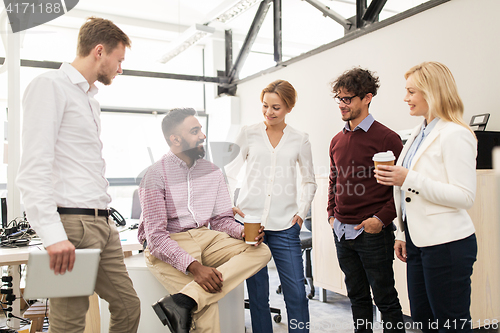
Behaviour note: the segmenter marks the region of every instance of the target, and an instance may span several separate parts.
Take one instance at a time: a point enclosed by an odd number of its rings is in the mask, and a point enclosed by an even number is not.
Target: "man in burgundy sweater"
[[[393,220],[396,216],[392,187],[379,185],[374,177],[372,156],[376,153],[391,150],[397,159],[402,149],[402,143],[398,134],[376,121],[369,112],[369,106],[379,87],[379,79],[369,71],[359,68],[355,68],[344,73],[332,83],[332,91],[339,106],[345,126],[331,141],[330,150],[331,173],[329,178],[328,207],[329,221],[332,228],[340,266],[345,275],[345,281],[352,308],[355,332],[373,332],[373,307],[370,286],[373,292],[373,298],[382,315],[384,332],[405,332],[403,317],[395,285],[393,269],[394,251],[394,229]]]

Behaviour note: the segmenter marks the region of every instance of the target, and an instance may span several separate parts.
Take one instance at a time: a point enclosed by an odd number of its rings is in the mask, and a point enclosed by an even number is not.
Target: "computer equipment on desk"
[[[492,152],[494,148],[500,145],[500,132],[494,131],[474,131],[477,139],[477,160],[476,169],[492,169]]]
[[[26,246],[30,244],[31,239],[35,236],[35,232],[30,226],[25,215],[22,217],[18,217],[7,223],[4,219],[6,219],[6,201],[2,197],[2,229],[0,235],[0,246],[5,247],[15,247]]]
[[[8,221],[7,212],[7,198],[3,197],[5,198],[0,198],[1,205],[2,223],[2,228],[7,228]]]
[[[483,114],[473,115],[469,124],[469,126],[475,130],[476,131],[485,131],[490,115],[489,113],[487,113]],[[477,128],[474,127],[477,126]]]

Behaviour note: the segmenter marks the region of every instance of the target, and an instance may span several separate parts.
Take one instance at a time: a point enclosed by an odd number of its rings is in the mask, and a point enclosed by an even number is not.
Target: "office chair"
[[[315,294],[315,290],[313,282],[312,271],[311,251],[312,249],[312,224],[311,213],[310,209],[307,216],[304,220],[304,226],[308,229],[307,231],[303,228],[300,233],[300,237],[302,253],[305,254],[305,261],[304,259],[305,267],[305,275],[304,282],[309,286],[309,292],[306,296],[311,300]],[[280,284],[275,293],[281,294],[282,290]]]
[[[273,319],[276,323],[280,323],[282,319],[281,313],[281,309],[272,307],[270,307],[270,310],[271,314],[275,313],[274,317],[273,315]],[[250,309],[249,300],[250,299],[245,299],[244,302],[245,309]]]
[[[139,219],[141,214],[142,209],[141,208],[138,192],[138,189],[135,189],[133,193],[132,206],[131,215],[131,219]]]

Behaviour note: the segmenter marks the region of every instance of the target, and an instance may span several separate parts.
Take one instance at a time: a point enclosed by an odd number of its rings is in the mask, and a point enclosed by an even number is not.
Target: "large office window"
[[[160,159],[169,149],[162,132],[161,125],[164,114],[136,113],[102,112],[101,117],[102,129],[101,138],[103,145],[103,156],[106,162],[106,176],[110,182],[109,193],[112,198],[111,206],[116,209],[126,218],[131,216],[133,193],[138,187],[138,183],[146,170],[152,163]],[[197,117],[203,129],[207,129],[208,121],[206,116],[202,115]]]

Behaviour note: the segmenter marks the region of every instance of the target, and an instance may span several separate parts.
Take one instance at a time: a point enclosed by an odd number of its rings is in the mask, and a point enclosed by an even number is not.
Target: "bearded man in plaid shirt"
[[[220,332],[218,306],[217,302],[242,282],[253,275],[266,265],[271,257],[268,247],[262,243],[264,234],[262,226],[255,245],[246,244],[243,238],[243,226],[234,220],[229,192],[222,171],[212,163],[203,159],[205,152],[203,146],[206,137],[202,132],[200,122],[195,118],[195,109],[173,109],[163,118],[162,129],[170,151],[150,167],[142,180],[139,190],[142,212],[138,233],[139,241],[144,244],[144,252],[147,265],[153,274],[165,287],[171,295],[161,298],[153,307],[161,321],[174,333],[187,333],[191,328],[196,332]]]

